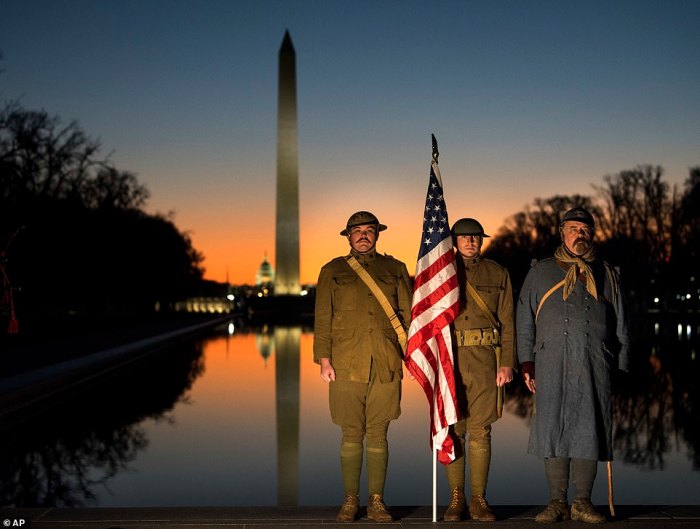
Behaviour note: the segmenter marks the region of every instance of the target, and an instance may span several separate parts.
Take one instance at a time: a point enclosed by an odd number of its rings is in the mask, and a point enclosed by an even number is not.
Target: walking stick
[[[615,517],[615,512],[613,498],[613,492],[612,469],[612,461],[608,460],[607,463],[608,490],[608,500],[611,517]]]

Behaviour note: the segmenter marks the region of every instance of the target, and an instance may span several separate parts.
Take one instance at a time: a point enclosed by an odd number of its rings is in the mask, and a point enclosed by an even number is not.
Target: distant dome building
[[[274,336],[266,323],[259,332],[256,333],[256,344],[259,352],[264,362],[265,367],[267,367],[267,362],[274,348]]]
[[[267,256],[265,255],[264,259],[260,266],[256,275],[256,285],[260,285],[274,282],[275,278],[275,272],[272,266],[267,259]]]

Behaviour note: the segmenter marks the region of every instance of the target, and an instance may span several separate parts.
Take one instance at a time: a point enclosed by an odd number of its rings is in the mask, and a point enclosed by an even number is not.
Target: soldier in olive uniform
[[[465,460],[468,453],[470,471],[471,493],[469,512],[473,519],[479,521],[495,521],[495,516],[485,498],[485,494],[491,455],[491,424],[499,418],[503,386],[512,381],[515,358],[514,349],[514,326],[512,288],[507,270],[493,261],[481,257],[481,248],[485,234],[482,225],[474,219],[464,218],[453,224],[452,233],[458,254],[457,265],[460,282],[462,310],[454,322],[454,343],[457,347],[455,375],[460,408],[463,418],[453,428],[460,440],[461,454],[457,446],[457,458],[445,467],[452,498],[444,517],[445,521],[461,521],[466,507],[465,488]],[[493,317],[489,318],[467,286],[468,281]],[[467,451],[465,436],[469,433]]]
[[[337,518],[339,522],[355,521],[359,508],[359,485],[364,449],[366,453],[369,497],[367,512],[368,518],[380,522],[389,522],[393,519],[382,502],[388,458],[387,432],[390,421],[399,418],[403,354],[395,330],[377,298],[346,260],[351,255],[357,260],[382,291],[405,330],[409,324],[411,305],[411,284],[405,264],[389,256],[377,253],[375,248],[379,233],[387,228],[371,213],[361,210],[350,217],[341,235],[347,236],[350,246],[350,255],[334,259],[322,267],[317,284],[314,333],[314,361],[321,365],[321,379],[329,384],[329,398],[332,421],[342,428],[341,461],[345,498]]]

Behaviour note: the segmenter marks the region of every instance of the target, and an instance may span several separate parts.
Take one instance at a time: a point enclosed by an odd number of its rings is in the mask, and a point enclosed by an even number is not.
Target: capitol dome
[[[267,256],[265,255],[264,259],[260,266],[256,275],[256,285],[259,285],[274,282],[275,273],[273,268],[267,259]]]

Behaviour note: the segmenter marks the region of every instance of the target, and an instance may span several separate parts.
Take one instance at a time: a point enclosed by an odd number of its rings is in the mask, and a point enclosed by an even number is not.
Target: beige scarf
[[[582,256],[575,256],[566,249],[564,244],[561,244],[553,256],[559,261],[571,265],[568,270],[565,277],[563,291],[563,299],[566,300],[573,290],[575,286],[579,273],[584,274],[586,281],[586,288],[589,293],[594,299],[598,299],[595,281],[592,270],[589,264],[595,260],[595,251],[592,245]]]

